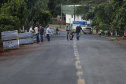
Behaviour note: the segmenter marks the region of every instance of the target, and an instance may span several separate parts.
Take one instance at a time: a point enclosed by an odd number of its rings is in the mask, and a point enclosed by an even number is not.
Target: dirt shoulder
[[[3,51],[3,45],[4,44],[0,43],[0,53],[4,52]]]
[[[5,50],[3,52],[3,50],[1,47],[2,51],[0,53],[0,57],[9,57],[22,55],[23,53],[27,53],[29,51],[33,50],[37,44],[35,42],[34,44],[24,45],[20,45],[20,48],[19,49]],[[2,46],[2,45],[1,44],[1,46]]]

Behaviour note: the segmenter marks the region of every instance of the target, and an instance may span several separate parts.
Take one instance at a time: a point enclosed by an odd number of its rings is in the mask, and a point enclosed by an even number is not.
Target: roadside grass
[[[101,35],[102,37],[106,37],[106,38],[115,40],[116,41],[122,41],[126,40],[126,37],[116,36],[111,36],[105,35]]]
[[[66,29],[66,25],[61,25],[61,27],[60,29],[60,25],[54,24],[49,24],[51,28],[57,28],[58,26],[59,29],[66,30],[65,27]],[[75,31],[77,29],[72,29],[71,25],[70,27],[69,25],[70,29],[70,30]]]
[[[60,27],[60,25],[54,24],[49,24],[51,28],[57,28],[58,26],[59,29],[63,29],[65,30],[66,25],[61,25],[61,28]]]

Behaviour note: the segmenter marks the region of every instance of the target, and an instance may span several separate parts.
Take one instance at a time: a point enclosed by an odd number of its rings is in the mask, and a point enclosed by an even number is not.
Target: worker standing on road
[[[56,33],[57,35],[59,30],[57,26],[56,31]]]
[[[36,24],[36,27],[34,29],[35,31],[37,44],[39,43],[39,35],[38,26]]]
[[[66,25],[66,29],[67,35],[67,40],[69,40],[68,36],[70,31],[70,29],[68,25]]]
[[[43,42],[44,34],[44,29],[40,23],[39,30],[39,38],[40,42]]]
[[[81,27],[81,25],[80,25],[76,27],[76,36],[77,40],[79,40],[81,29],[84,34],[84,32]]]
[[[49,27],[49,25],[47,25],[47,28],[46,33],[48,41],[50,41],[50,35],[51,31]]]

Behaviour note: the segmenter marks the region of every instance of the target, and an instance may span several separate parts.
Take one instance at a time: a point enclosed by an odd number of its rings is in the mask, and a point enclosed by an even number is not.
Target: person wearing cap
[[[79,40],[81,29],[83,33],[84,33],[81,27],[81,25],[80,25],[76,27],[76,39]]]

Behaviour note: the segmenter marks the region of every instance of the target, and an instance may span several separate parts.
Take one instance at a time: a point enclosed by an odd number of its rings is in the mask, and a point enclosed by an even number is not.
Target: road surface
[[[73,41],[67,41],[66,38],[66,34],[65,32],[61,32],[61,34],[52,36],[50,42],[45,42],[41,45],[37,44],[28,45],[19,49],[19,51],[12,52],[8,52],[1,55],[6,55],[8,56],[0,57],[0,84],[126,84],[126,47],[125,42],[118,42],[112,41],[108,39],[93,35],[81,35],[80,40],[76,42],[75,36]]]

